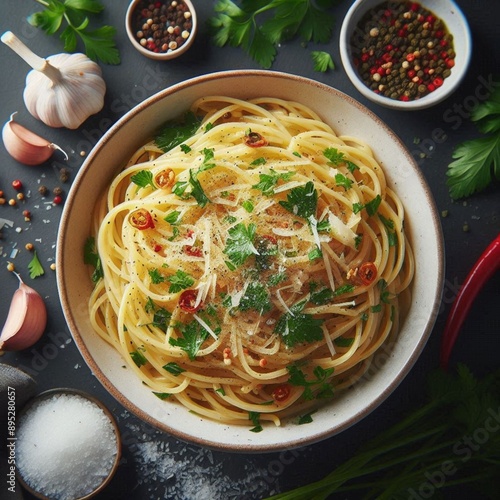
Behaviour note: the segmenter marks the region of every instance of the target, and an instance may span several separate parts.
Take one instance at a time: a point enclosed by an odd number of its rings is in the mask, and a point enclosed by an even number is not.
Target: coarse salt
[[[18,471],[25,482],[34,490],[52,499],[63,500],[73,500],[87,495],[100,486],[110,473],[116,460],[117,452],[117,437],[113,424],[103,410],[96,404],[77,394],[56,394],[33,404],[21,418],[19,424],[16,449]]]

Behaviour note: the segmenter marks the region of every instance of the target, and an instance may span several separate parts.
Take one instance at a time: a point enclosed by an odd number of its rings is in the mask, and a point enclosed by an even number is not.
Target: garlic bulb
[[[16,113],[13,113],[8,121],[4,126],[2,130],[2,138],[6,149],[11,156],[18,161],[26,165],[38,165],[44,162],[50,158],[56,149],[60,151],[64,154],[66,161],[68,158],[67,154],[57,145],[47,140],[31,131],[14,121],[14,117]]]
[[[7,45],[30,65],[34,69],[28,73],[23,97],[28,110],[35,117],[51,127],[65,127],[71,129],[76,129],[90,116],[101,110],[104,104],[104,96],[106,88],[99,65],[83,54],[57,54],[44,59],[35,54],[9,30],[1,36],[1,41]]]
[[[45,329],[47,321],[47,313],[45,304],[42,297],[32,288],[26,285],[22,280],[20,276],[16,273],[19,280],[19,286],[12,298],[7,319],[0,335],[0,350],[21,350],[32,346],[42,335]]]

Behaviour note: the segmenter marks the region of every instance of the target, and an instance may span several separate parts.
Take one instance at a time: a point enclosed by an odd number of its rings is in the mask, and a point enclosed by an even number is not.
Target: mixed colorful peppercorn
[[[180,48],[190,36],[193,25],[192,20],[192,15],[186,3],[182,0],[163,0],[152,3],[146,0],[138,3],[133,16],[132,25],[138,42],[146,49],[156,53],[166,53]]]
[[[451,70],[455,64],[455,54],[453,46],[453,38],[440,18],[416,2],[396,2],[392,1],[383,3],[373,9],[359,23],[351,39],[351,43],[354,62],[364,83],[376,93],[389,98],[404,101],[416,100],[434,91],[443,85],[445,79],[450,76]]]

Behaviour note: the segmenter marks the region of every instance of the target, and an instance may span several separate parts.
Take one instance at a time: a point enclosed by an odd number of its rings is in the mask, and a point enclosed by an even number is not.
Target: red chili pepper
[[[157,187],[163,189],[169,188],[174,185],[176,176],[173,170],[169,168],[163,170],[157,174],[154,178],[154,182]]]
[[[500,233],[489,245],[476,262],[463,283],[456,297],[449,314],[443,333],[441,345],[440,357],[441,367],[446,370],[448,366],[450,354],[458,336],[461,327],[475,298],[482,287],[493,274],[500,269]]]
[[[202,301],[197,305],[196,305],[197,294],[198,294],[197,290],[189,289],[182,292],[179,300],[179,307],[184,311],[190,313],[194,313],[198,311],[202,306]]]
[[[291,389],[289,384],[284,384],[277,387],[273,390],[272,395],[273,399],[277,402],[282,402],[286,401],[289,397],[291,393]]]
[[[373,262],[365,262],[359,267],[357,275],[361,281],[365,285],[370,285],[376,279],[377,275],[377,268]]]
[[[185,253],[190,256],[201,257],[202,257],[203,253],[202,248],[197,246],[185,245],[184,248]]]
[[[140,230],[143,230],[155,227],[153,219],[151,215],[147,210],[143,209],[138,209],[134,211],[129,214],[129,220],[132,226]]]
[[[267,146],[268,142],[262,135],[256,132],[255,132],[250,131],[245,134],[245,143],[247,146],[255,148],[260,147]]]

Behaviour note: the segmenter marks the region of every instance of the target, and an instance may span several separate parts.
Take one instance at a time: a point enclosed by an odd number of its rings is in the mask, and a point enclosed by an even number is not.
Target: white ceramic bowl
[[[360,420],[387,398],[408,372],[419,356],[431,331],[439,306],[443,282],[443,245],[439,219],[430,190],[411,156],[394,133],[372,113],[352,98],[323,84],[301,77],[269,71],[250,70],[214,73],[183,82],[166,89],[148,99],[129,112],[110,129],[90,153],[74,181],[63,211],[57,245],[57,279],[60,298],[66,319],[74,339],[90,369],[112,395],[129,410],[147,422],[182,439],[221,450],[255,452],[284,450],[318,441],[342,431]],[[197,98],[216,94],[241,98],[274,97],[300,101],[315,110],[340,134],[356,135],[369,143],[384,166],[389,183],[397,192],[406,206],[406,226],[413,243],[416,262],[412,306],[398,339],[392,349],[385,348],[375,357],[372,370],[354,388],[341,394],[314,415],[314,421],[307,425],[288,424],[278,428],[267,427],[262,433],[251,433],[247,427],[225,425],[202,419],[178,405],[162,401],[153,395],[130,370],[124,370],[121,356],[93,332],[87,311],[87,302],[93,286],[89,278],[83,255],[84,243],[90,233],[92,208],[101,193],[139,145],[143,144],[165,121],[182,115]]]
[[[419,3],[443,20],[449,31],[453,36],[454,48],[456,53],[455,64],[449,77],[445,79],[443,85],[420,99],[405,102],[385,97],[375,93],[362,81],[357,70],[353,64],[352,47],[351,38],[360,20],[371,10],[382,4],[384,0],[356,0],[349,9],[342,23],[339,44],[341,59],[345,70],[349,78],[358,91],[364,96],[374,102],[385,107],[401,110],[415,110],[428,108],[442,101],[451,95],[458,87],[466,74],[469,65],[472,52],[472,38],[467,20],[458,5],[452,0],[421,0]]]
[[[126,12],[125,26],[128,37],[133,47],[141,54],[151,59],[162,61],[170,60],[178,57],[186,52],[190,48],[194,41],[197,31],[197,14],[191,0],[183,0],[191,14],[192,24],[192,28],[189,36],[183,44],[179,48],[165,52],[159,52],[157,53],[142,46],[139,42],[136,36],[136,30],[133,25],[134,11],[141,0],[132,0]]]

